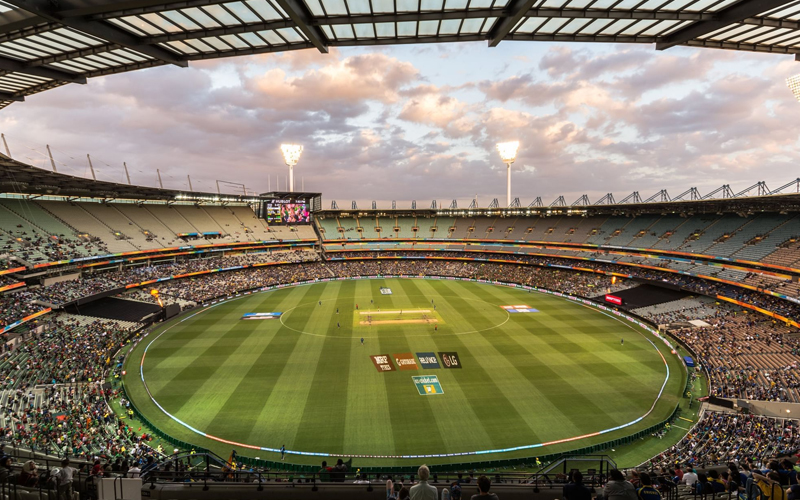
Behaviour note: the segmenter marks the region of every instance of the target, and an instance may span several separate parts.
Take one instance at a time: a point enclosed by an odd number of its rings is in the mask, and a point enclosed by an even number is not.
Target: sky
[[[396,199],[400,208],[412,200],[427,208],[434,199],[447,207],[454,198],[465,208],[475,196],[483,207],[496,197],[505,206],[506,169],[495,149],[496,142],[519,140],[520,148],[512,170],[512,194],[525,206],[539,196],[546,205],[562,194],[568,204],[586,193],[592,202],[611,192],[618,201],[637,190],[644,199],[665,188],[673,197],[694,186],[703,194],[729,183],[736,193],[763,179],[772,190],[800,176],[800,106],[787,87],[785,79],[800,72],[800,64],[788,56],[678,47],[660,53],[651,45],[506,42],[489,49],[485,42],[366,48],[331,48],[329,55],[309,50],[192,63],[188,69],[168,66],[91,79],[87,85],[69,85],[39,94],[0,110],[0,126],[14,158],[49,170],[45,144],[50,146],[60,172],[90,177],[86,153],[90,154],[98,179],[125,182],[123,162],[127,164],[133,184],[156,186],[158,168],[165,188],[188,189],[188,174],[196,191],[216,191],[216,180],[243,184],[250,193],[286,188],[287,171],[280,152],[280,143],[301,143],[305,148],[295,171],[295,189],[322,193],[325,209],[333,199],[344,209],[355,199],[363,209],[374,199],[384,208]],[[222,183],[223,192],[242,192],[239,185]]]

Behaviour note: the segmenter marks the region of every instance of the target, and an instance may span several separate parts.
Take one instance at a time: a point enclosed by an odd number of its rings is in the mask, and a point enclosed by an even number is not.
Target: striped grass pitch
[[[144,347],[150,344],[141,370],[154,399],[175,418],[208,435],[253,446],[348,455],[426,455],[492,450],[571,438],[614,427],[642,416],[650,409],[664,381],[667,370],[648,333],[599,311],[553,296],[485,284],[447,280],[397,279],[367,279],[320,283],[255,294],[214,306],[186,319],[165,324],[140,343],[128,358],[126,386],[134,403],[165,433],[227,456],[232,446],[242,455],[276,460],[278,454],[224,443],[197,434],[169,418],[148,397],[138,373]],[[651,415],[633,427],[599,436],[530,450],[482,455],[477,460],[534,456],[574,449],[626,435],[667,418],[678,401],[686,377],[677,360],[663,343],[655,342],[670,364],[670,381]],[[408,353],[457,352],[462,368],[378,371],[370,355]],[[412,376],[437,375],[443,393],[430,398],[419,394]],[[363,323],[364,312],[381,310],[380,321],[404,315],[440,319],[435,322]],[[243,313],[282,312],[280,320],[241,321]],[[409,464],[408,459],[360,458],[357,465]],[[539,312],[510,314],[501,306],[524,304]],[[291,455],[287,459],[297,463],[318,463],[322,458]],[[464,456],[426,460],[430,463],[470,461]],[[379,287],[392,288],[392,295],[381,295]]]

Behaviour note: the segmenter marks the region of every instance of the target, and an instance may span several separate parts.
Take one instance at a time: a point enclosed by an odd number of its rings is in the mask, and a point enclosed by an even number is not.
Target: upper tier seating
[[[315,217],[315,221],[324,240],[334,240],[348,237],[346,235],[339,231],[340,227],[337,218],[330,218],[332,217],[323,218]]]

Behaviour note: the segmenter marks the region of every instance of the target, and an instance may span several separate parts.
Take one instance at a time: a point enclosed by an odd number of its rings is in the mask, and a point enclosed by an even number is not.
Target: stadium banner
[[[17,273],[22,272],[26,270],[26,267],[22,266],[24,267],[19,267],[7,269],[0,271],[0,275],[3,275],[13,273]]]
[[[380,355],[374,355],[370,356],[371,359],[376,368],[379,372],[395,371],[395,368],[391,360],[391,357],[387,354],[382,354]]]
[[[52,308],[46,308],[23,318],[15,322],[5,326],[0,330],[0,334],[4,333],[13,329],[27,322],[39,317],[52,311]]]
[[[420,366],[424,369],[437,369],[441,368],[435,353],[433,352],[418,352],[416,354],[419,361]]]
[[[410,352],[404,353],[397,353],[392,355],[397,365],[398,369],[402,371],[413,370],[418,370],[418,368],[414,354]]]
[[[453,368],[462,368],[457,352],[439,352],[438,354],[442,361],[443,367],[448,369]]]
[[[721,295],[717,295],[716,298],[727,302],[733,303],[745,308],[751,309],[785,323],[785,324],[800,328],[800,323],[772,312],[756,306],[730,298]]]
[[[443,394],[442,388],[437,376],[433,375],[434,376],[411,376],[418,391],[419,395],[430,395]]]
[[[437,251],[452,251],[452,249],[443,247],[455,247],[462,251],[491,253],[520,254],[518,251],[501,250],[498,248],[541,249],[561,250],[570,249],[593,251],[602,250],[607,254],[644,257],[650,259],[672,260],[682,262],[702,261],[710,265],[779,277],[788,277],[782,274],[770,272],[761,268],[775,269],[798,274],[800,269],[780,265],[706,254],[699,254],[687,252],[630,247],[562,242],[557,243],[540,241],[471,239],[467,242],[459,240],[426,239],[430,244],[436,244],[438,248],[428,248],[428,245],[421,245],[413,239],[395,239],[390,244],[380,240],[368,239],[356,242],[344,241],[337,243],[337,248],[330,248],[331,253],[351,251],[341,245],[365,247],[369,250],[386,251],[408,251],[418,249]],[[486,247],[499,247],[486,250],[473,249],[467,250],[463,248],[465,243],[472,245],[476,244]],[[729,262],[759,267],[757,269],[744,268],[728,265]],[[523,252],[529,255],[540,255],[552,257],[552,254],[536,254],[532,252]],[[587,258],[560,256],[564,258],[576,258],[586,260],[595,260]],[[403,244],[411,246],[404,248],[397,248]]]
[[[240,318],[243,320],[264,320],[279,319],[282,314],[281,312],[269,312],[265,313],[246,313]]]
[[[160,257],[217,252],[268,248],[299,247],[307,246],[311,247],[317,243],[317,239],[302,239],[298,240],[266,241],[265,240],[240,243],[224,243],[190,246],[170,247],[95,256],[89,256],[43,263],[35,264],[34,269],[43,268],[67,264],[78,264],[78,268],[90,267],[109,263],[150,259],[155,256]],[[1,274],[24,271],[25,267],[0,271]],[[179,252],[166,254],[162,252]],[[123,259],[107,260],[121,257]]]
[[[0,293],[10,290],[25,286],[25,282],[18,282],[12,284],[1,287],[0,288]]]

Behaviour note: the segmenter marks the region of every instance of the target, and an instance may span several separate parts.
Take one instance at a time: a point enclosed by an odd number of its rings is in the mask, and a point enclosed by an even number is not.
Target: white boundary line
[[[662,395],[670,376],[669,365],[664,356],[655,344],[641,332],[636,332],[641,335],[654,347],[664,362],[666,370],[666,377],[660,389],[649,410],[643,415],[627,423],[611,428],[584,435],[549,442],[526,445],[502,449],[495,449],[446,454],[406,455],[356,455],[301,451],[295,450],[284,450],[288,454],[307,456],[348,456],[356,458],[382,458],[405,459],[436,458],[506,453],[515,451],[540,448],[560,443],[572,442],[613,432],[636,424],[651,414]],[[191,315],[168,327],[148,343],[142,355],[140,363],[140,378],[151,401],[165,414],[173,420],[188,429],[206,438],[220,442],[257,450],[273,452],[282,452],[279,448],[262,447],[235,442],[216,437],[194,428],[167,412],[153,397],[148,387],[143,374],[144,359],[150,346],[164,334],[175,326],[228,300],[223,300]],[[610,317],[615,317],[607,314],[599,307],[592,307],[579,298],[557,292],[553,292],[525,286],[500,282],[489,282],[455,278],[454,280],[489,284],[534,291],[560,297],[573,302],[578,302],[587,307],[598,310]],[[666,345],[672,347],[670,343],[650,327],[646,328],[641,323],[639,326],[663,340]],[[326,282],[351,280],[352,278],[330,279]],[[630,329],[637,331],[633,327],[627,325]],[[312,283],[299,283],[299,285]],[[621,322],[620,318],[614,318]]]

